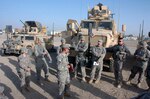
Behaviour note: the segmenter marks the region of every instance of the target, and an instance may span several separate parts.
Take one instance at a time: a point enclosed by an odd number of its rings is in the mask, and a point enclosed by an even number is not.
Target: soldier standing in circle
[[[126,58],[127,53],[129,56],[130,54],[130,52],[126,46],[125,46],[122,38],[120,38],[118,42],[118,45],[113,46],[111,49],[113,53],[114,65],[114,70],[115,82],[115,86],[116,84],[117,88],[121,88],[122,84],[123,77],[122,74],[122,70],[123,64]]]
[[[57,54],[58,54],[62,52],[62,46],[66,44],[66,41],[63,37],[61,40],[61,44],[58,48],[57,50]]]
[[[35,50],[34,48],[35,52],[35,59],[36,65],[37,79],[37,83],[40,85],[42,85],[41,80],[41,71],[43,68],[45,75],[45,81],[50,82],[49,78],[48,80],[49,74],[49,67],[47,62],[45,58],[46,57],[50,58],[49,59],[50,64],[52,61],[51,57],[48,52],[42,44],[42,43],[38,38],[36,41],[37,44],[35,46]]]
[[[94,79],[95,75],[96,69],[98,69],[97,75],[95,83],[98,83],[101,77],[102,69],[103,71],[103,60],[106,54],[106,51],[104,47],[102,46],[103,42],[102,40],[98,40],[98,44],[94,47],[92,49],[92,60],[93,66],[92,67],[91,78],[89,82],[90,83],[92,83]]]
[[[125,83],[130,84],[132,79],[134,78],[137,73],[139,73],[138,81],[137,86],[138,87],[140,88],[141,86],[141,82],[142,82],[145,70],[148,63],[148,60],[150,56],[149,52],[147,48],[147,43],[142,41],[140,42],[139,43],[139,48],[135,51],[134,56],[136,60],[135,65],[132,67],[131,72],[131,73],[127,82]]]
[[[18,73],[21,80],[21,86],[20,84],[21,88],[21,92],[23,92],[24,89],[27,89],[25,90],[30,91],[30,81],[31,69],[30,65],[31,66],[30,56],[26,53],[28,53],[28,50],[26,48],[22,48],[21,51],[21,55],[18,57],[19,67]]]
[[[82,79],[82,81],[86,82],[85,78],[86,76],[85,64],[86,66],[85,62],[86,63],[85,53],[88,48],[88,44],[85,42],[85,38],[82,36],[80,41],[76,48],[77,53],[78,53],[76,57],[76,62],[75,73],[75,77],[76,79],[79,69],[81,69]]]
[[[70,86],[70,77],[69,70],[70,66],[68,60],[69,47],[70,46],[66,44],[62,46],[62,52],[58,54],[60,55],[57,56],[57,61],[58,69],[57,67],[58,71],[58,77],[59,91],[59,98],[61,99],[65,98],[63,97],[66,96],[70,97],[70,94],[68,93]]]
[[[146,80],[148,87],[147,91],[150,92],[150,64],[149,64],[145,72],[146,74]]]

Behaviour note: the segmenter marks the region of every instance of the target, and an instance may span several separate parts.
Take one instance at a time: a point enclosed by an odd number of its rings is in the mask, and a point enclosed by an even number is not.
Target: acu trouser
[[[36,66],[37,76],[37,80],[40,81],[41,79],[41,72],[42,68],[45,74],[45,79],[48,79],[49,73],[49,67],[47,63],[45,58],[36,58]]]
[[[68,93],[70,86],[70,76],[68,71],[64,71],[66,72],[58,72],[58,77],[59,91],[59,96],[63,96],[65,94],[63,93]]]
[[[123,61],[119,60],[115,60],[114,63],[114,72],[115,80],[117,85],[119,84],[123,84],[122,83],[123,78],[122,73]]]
[[[78,72],[81,70],[82,77],[86,77],[86,70],[85,66],[86,60],[83,54],[84,53],[81,53],[77,55],[76,60],[77,61],[75,69],[75,76],[77,76]]]
[[[131,73],[129,77],[129,80],[131,80],[135,77],[137,73],[139,73],[138,82],[139,83],[141,83],[143,81],[144,73],[145,69],[137,66],[133,66],[132,70],[131,68]]]
[[[24,69],[20,69],[20,73],[21,83],[20,87],[21,85],[21,87],[26,86],[26,87],[30,86],[30,75],[31,75],[30,71],[25,71]]]
[[[91,76],[91,80],[94,80],[95,74],[97,69],[96,79],[99,80],[100,80],[102,71],[103,69],[103,61],[102,59],[99,63],[98,61],[99,65],[93,65],[92,67]]]

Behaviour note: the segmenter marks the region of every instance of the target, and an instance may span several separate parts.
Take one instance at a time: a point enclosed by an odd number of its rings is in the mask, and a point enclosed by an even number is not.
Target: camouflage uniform
[[[119,89],[121,87],[123,78],[122,73],[123,62],[125,61],[126,55],[126,54],[130,54],[130,52],[127,47],[123,44],[122,45],[118,44],[119,45],[115,45],[112,49],[113,49],[113,53],[114,65],[114,72],[116,84]]]
[[[46,50],[42,45],[38,44],[36,45],[35,46],[35,53],[36,59],[35,57],[36,64],[37,78],[38,83],[41,84],[40,79],[41,81],[41,71],[43,68],[45,75],[45,80],[48,81],[49,71],[49,67],[47,61],[46,61],[44,53],[47,52]]]
[[[0,86],[0,99],[9,99],[6,95],[5,97],[4,91],[4,87],[2,86]]]
[[[73,35],[72,34],[71,43],[72,47],[76,48],[76,47],[81,39],[82,35],[81,33],[77,33]]]
[[[21,86],[20,84],[21,88],[21,92],[23,88],[25,87],[27,87],[25,88],[30,87],[30,78],[31,72],[30,70],[31,66],[30,68],[31,64],[30,58],[28,54],[25,55],[27,56],[23,56],[23,54],[21,54],[18,58],[19,65],[19,69],[18,72],[21,79]],[[27,53],[28,52],[27,49],[22,49],[21,53],[22,51],[22,53],[26,52]]]
[[[61,45],[59,46],[57,50],[57,54],[61,53],[62,51],[62,47],[66,42],[66,41],[63,37],[61,40]]]
[[[70,85],[70,76],[68,68],[68,63],[69,65],[68,59],[68,55],[64,53],[60,53],[57,57],[57,62],[58,68],[57,66],[58,71],[58,75],[59,89],[59,96],[62,97],[63,97],[64,94],[68,92]]]
[[[84,82],[85,80],[86,74],[85,67],[86,63],[85,65],[86,61],[86,59],[84,53],[85,55],[85,53],[88,48],[88,44],[86,42],[80,41],[80,42],[77,46],[76,51],[77,49],[78,55],[76,57],[76,62],[75,73],[75,77],[76,77],[79,70],[80,69],[81,69],[82,79]],[[81,39],[82,40],[84,40],[83,36]]]
[[[97,78],[96,82],[94,83],[96,83],[100,80],[102,71],[103,69],[103,60],[106,54],[106,51],[104,47],[102,46],[99,47],[98,45],[92,48],[92,63],[93,63],[91,75],[91,81],[90,79],[89,83],[92,83],[93,79],[94,80],[96,69],[98,69],[97,75],[96,79]],[[98,65],[94,64],[95,62],[99,64]]]
[[[149,88],[148,87],[148,91],[150,91],[150,66],[149,64],[146,70],[146,81]]]
[[[139,44],[142,46],[136,50],[134,54],[134,55],[136,59],[136,60],[135,64],[131,70],[131,73],[129,77],[128,83],[130,83],[130,81],[134,78],[137,73],[139,73],[138,82],[137,86],[140,87],[142,81],[144,76],[144,72],[148,63],[148,60],[150,55],[148,49],[145,47],[144,47],[146,43],[147,42],[140,42]]]

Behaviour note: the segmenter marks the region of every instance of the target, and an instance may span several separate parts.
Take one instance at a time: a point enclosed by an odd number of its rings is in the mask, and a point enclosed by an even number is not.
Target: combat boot
[[[86,82],[86,80],[84,76],[82,79],[83,82]]]
[[[96,85],[99,81],[98,78],[95,82]]]
[[[93,81],[94,80],[90,79],[89,83],[90,85]]]
[[[70,94],[66,92],[65,94],[64,92],[64,96],[68,97],[72,97],[71,96]]]
[[[43,84],[44,83],[40,83],[42,82],[38,80],[37,83],[38,85],[42,86]]]
[[[138,83],[137,86],[139,88],[141,88],[141,83]]]
[[[125,83],[128,85],[132,84],[131,83],[131,81],[129,80]]]
[[[117,88],[121,88],[121,85],[119,84],[118,83]]]
[[[64,99],[64,96],[60,95],[59,97],[58,95],[58,99]]]
[[[27,86],[25,87],[26,91],[30,92],[31,91],[30,86]]]
[[[25,87],[23,85],[20,89],[20,92],[23,93],[24,93],[24,91]]]
[[[47,75],[46,75],[44,80],[48,82],[50,82],[50,80],[49,80]]]
[[[52,82],[47,78],[43,79],[47,82]]]

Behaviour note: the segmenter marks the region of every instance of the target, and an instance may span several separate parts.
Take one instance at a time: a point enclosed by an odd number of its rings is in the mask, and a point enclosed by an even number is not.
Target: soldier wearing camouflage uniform
[[[71,39],[71,43],[72,47],[76,48],[76,47],[81,39],[82,35],[83,34],[79,33],[78,29],[76,33],[72,35]]]
[[[75,73],[75,77],[76,79],[79,69],[81,69],[82,79],[82,81],[86,82],[85,78],[86,76],[86,72],[85,67],[86,63],[85,65],[86,61],[85,53],[88,48],[88,45],[85,41],[84,37],[82,36],[80,41],[76,48],[76,50],[78,53],[76,57],[76,62]]]
[[[59,91],[59,98],[62,99],[64,98],[64,94],[66,96],[70,96],[68,92],[68,91],[70,87],[70,77],[69,70],[70,66],[68,60],[69,47],[66,43],[66,45],[63,45],[62,50],[61,54],[60,52],[59,55],[57,57],[57,61],[58,69],[57,67],[58,71],[58,77]]]
[[[135,65],[132,67],[131,72],[131,73],[127,82],[125,83],[130,84],[132,79],[134,78],[137,73],[139,73],[138,81],[137,86],[138,87],[140,88],[141,87],[141,83],[143,79],[145,70],[148,63],[148,60],[150,56],[149,52],[147,48],[147,43],[142,41],[138,43],[140,44],[138,45],[140,45],[138,49],[135,51],[134,56],[136,60]]]
[[[57,50],[57,54],[61,53],[62,51],[62,47],[65,43],[66,45],[66,41],[63,37],[61,40],[61,44],[58,48]]]
[[[0,99],[9,99],[6,95],[5,97],[4,91],[6,89],[2,86],[0,86]]]
[[[149,91],[150,93],[150,63],[147,68],[145,74],[146,72],[146,80],[148,87],[147,91]]]
[[[21,80],[21,86],[20,84],[21,88],[21,92],[22,92],[24,88],[28,91],[29,91],[30,83],[31,68],[30,65],[31,67],[31,63],[29,55],[28,54],[27,55],[28,51],[26,48],[22,48],[21,51],[21,55],[18,57],[19,67],[18,73]]]
[[[46,58],[46,55],[49,59],[50,64],[52,61],[51,57],[45,48],[42,44],[42,43],[39,39],[35,42],[37,43],[35,46],[35,53],[34,51],[35,55],[36,68],[37,74],[37,83],[40,85],[42,85],[41,80],[41,71],[43,68],[45,75],[45,81],[46,81],[50,82],[48,78],[49,74],[49,67],[47,62],[45,58]]]
[[[130,54],[130,52],[126,46],[124,45],[123,40],[124,39],[119,39],[118,44],[118,45],[113,46],[111,49],[113,53],[114,65],[114,69],[115,83],[117,86],[117,88],[121,88],[123,78],[122,73],[123,62],[125,61],[127,53],[128,54]]]
[[[98,44],[94,47],[92,49],[92,60],[93,66],[92,67],[91,78],[89,82],[90,83],[92,83],[94,79],[95,75],[96,69],[98,69],[97,75],[95,83],[98,83],[101,77],[102,69],[103,71],[103,60],[106,54],[106,51],[104,47],[102,46],[103,42],[102,40],[98,40]]]

